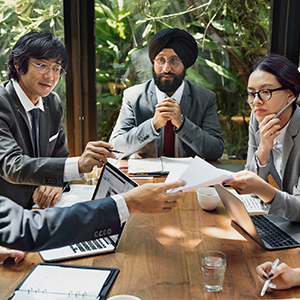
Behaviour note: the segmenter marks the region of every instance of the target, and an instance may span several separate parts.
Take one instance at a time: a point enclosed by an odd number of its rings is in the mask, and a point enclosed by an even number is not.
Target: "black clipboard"
[[[74,272],[77,269],[102,270],[106,271],[110,271],[110,273],[107,278],[99,292],[98,296],[96,298],[101,300],[105,300],[106,295],[114,282],[120,270],[116,268],[100,267],[90,266],[74,265],[70,265],[51,263],[38,263],[22,281],[16,288],[15,291],[14,295],[7,300],[14,300],[15,294],[16,292],[21,291],[20,289],[29,277],[33,274],[37,267],[42,265],[49,266],[68,268],[74,268]],[[71,295],[67,293],[66,294],[66,299],[72,299],[72,297],[75,299],[83,296],[80,294],[77,295],[73,294]],[[32,293],[42,292],[46,292],[44,291],[40,291],[32,290]],[[31,291],[28,290],[25,291],[28,295]]]

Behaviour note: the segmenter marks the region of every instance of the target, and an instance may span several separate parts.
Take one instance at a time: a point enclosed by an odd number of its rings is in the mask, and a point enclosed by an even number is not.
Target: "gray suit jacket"
[[[126,156],[136,153],[141,157],[160,157],[162,154],[162,137],[161,130],[157,133],[153,131],[151,125],[153,117],[155,113],[155,107],[157,100],[154,80],[152,79],[145,83],[129,88],[124,92],[123,102],[119,116],[115,127],[109,140],[116,149],[125,151]],[[181,112],[185,117],[184,125],[175,131],[178,138],[179,157],[186,157],[198,155],[209,160],[216,160],[223,154],[223,137],[221,132],[215,105],[215,93],[202,87],[193,84],[185,79],[185,85],[180,105]]]
[[[105,236],[103,232],[111,234],[116,234],[120,232],[120,219],[115,201],[111,197],[76,204],[70,207],[61,208],[57,207],[41,210],[37,209],[33,210],[26,210],[9,199],[4,197],[0,196],[0,245],[11,248],[26,251],[37,251],[69,245],[81,241],[90,240]]]
[[[11,199],[24,207],[31,207],[31,197],[35,187],[41,185],[63,186],[64,163],[69,154],[61,122],[63,113],[60,99],[56,93],[51,92],[47,97],[43,98],[43,102],[45,111],[40,113],[40,144],[41,158],[35,158],[33,144],[32,133],[26,113],[16,94],[11,82],[5,82],[0,85],[0,195],[5,196]]]
[[[269,210],[269,214],[276,214],[291,220],[292,221],[300,222],[300,121],[300,107],[297,105],[287,129],[283,142],[282,165],[283,172],[281,181],[276,170],[272,154],[267,165],[263,167],[259,167],[256,162],[255,155],[260,142],[259,124],[253,114],[251,114],[251,118],[249,126],[249,145],[248,149],[246,169],[254,172],[266,181],[268,180],[268,175],[271,174],[281,191],[278,190]]]

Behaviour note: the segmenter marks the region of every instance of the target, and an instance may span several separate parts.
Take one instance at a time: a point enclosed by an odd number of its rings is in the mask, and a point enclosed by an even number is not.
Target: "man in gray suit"
[[[195,39],[188,32],[176,28],[172,29],[168,28],[160,31],[154,35],[149,44],[149,58],[153,65],[153,79],[125,90],[121,110],[115,127],[110,138],[110,143],[119,150],[124,150],[127,157],[134,153],[136,157],[159,157],[163,155],[173,157],[185,157],[197,155],[208,160],[216,160],[223,154],[223,140],[215,104],[215,93],[202,87],[195,85],[184,79],[187,68],[193,65],[197,57],[198,51]]]
[[[25,208],[31,208],[34,202],[38,204],[40,208],[53,207],[61,197],[64,183],[74,179],[80,179],[84,173],[90,172],[95,164],[100,167],[107,161],[107,157],[115,156],[105,148],[113,147],[109,144],[101,141],[88,143],[84,152],[81,157],[73,158],[67,158],[69,154],[62,125],[63,112],[61,102],[58,95],[52,91],[65,71],[67,63],[67,54],[63,43],[55,36],[46,32],[30,32],[19,39],[13,48],[7,63],[9,81],[1,83],[0,88],[0,195],[8,197]],[[39,119],[35,124],[32,111],[38,112]]]

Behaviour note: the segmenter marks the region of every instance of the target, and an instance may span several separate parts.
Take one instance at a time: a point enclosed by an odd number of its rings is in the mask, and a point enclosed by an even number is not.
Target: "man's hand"
[[[54,207],[55,204],[60,200],[62,196],[62,192],[63,188],[62,187],[46,186],[38,186],[40,187],[36,188],[33,194],[32,199],[33,197],[33,202],[35,203],[42,209],[49,207]]]
[[[115,154],[107,150],[107,148],[111,149],[114,147],[110,144],[102,141],[96,141],[92,142],[89,142],[85,148],[85,149],[78,162],[78,168],[80,173],[88,173],[92,171],[94,166],[96,166],[100,168],[105,164],[107,163],[107,157],[114,158],[116,157]]]
[[[169,121],[169,118],[164,117],[158,110],[156,110],[154,116],[152,120],[153,124],[154,127],[156,131],[161,128],[166,126],[167,121]]]
[[[180,107],[178,102],[171,98],[165,98],[163,101],[156,105],[156,111],[163,119],[167,121],[170,120],[175,127],[179,128],[182,122],[182,117]],[[153,123],[154,125],[154,120]]]
[[[288,289],[294,286],[298,286],[300,283],[300,278],[299,274],[300,270],[298,267],[294,269],[283,263],[278,266],[271,271],[272,262],[265,262],[256,268],[258,282],[262,286],[268,278],[272,278],[271,284],[269,286],[267,291],[271,291],[273,289],[281,290]],[[269,277],[271,273],[274,276]]]
[[[6,259],[10,257],[13,258],[15,263],[18,263],[27,256],[27,253],[23,252],[24,251],[14,250],[4,247],[0,246],[0,265],[2,265]]]
[[[177,200],[183,195],[182,191],[177,192],[173,193],[167,193],[168,190],[179,187],[184,186],[186,183],[183,181],[176,181],[171,183],[150,183],[140,186],[122,194],[127,204],[130,213],[149,214],[153,213],[157,213],[170,212],[172,208],[177,206]]]

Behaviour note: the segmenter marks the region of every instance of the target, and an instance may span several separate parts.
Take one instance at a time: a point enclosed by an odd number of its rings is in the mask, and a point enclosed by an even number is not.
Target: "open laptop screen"
[[[122,172],[118,169],[108,162],[103,168],[92,198],[92,200],[102,198],[108,197],[113,195],[122,193],[130,190],[133,188],[138,186],[138,184],[132,180]]]
[[[111,196],[125,192],[130,190],[139,185],[118,169],[108,162],[103,168],[99,179],[93,195],[92,200]],[[122,234],[115,234],[108,237],[117,245]],[[120,232],[122,232],[125,224],[124,222]]]

